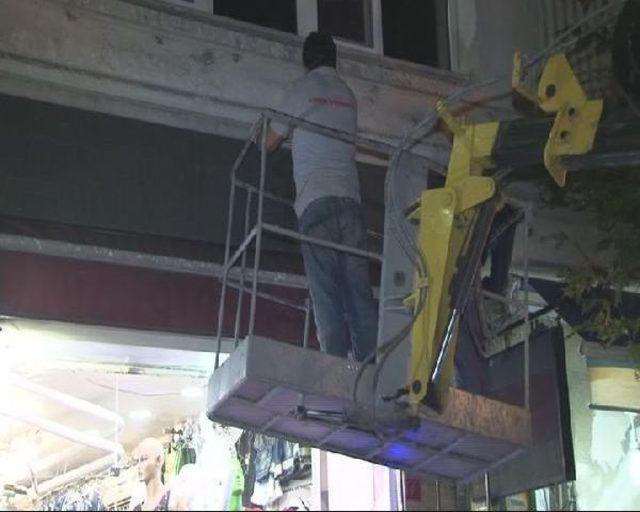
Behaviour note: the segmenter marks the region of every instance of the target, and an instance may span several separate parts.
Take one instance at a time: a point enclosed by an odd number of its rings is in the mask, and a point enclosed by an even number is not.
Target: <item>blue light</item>
[[[415,453],[409,448],[404,444],[400,443],[394,443],[388,447],[385,451],[387,457],[396,461],[403,463],[407,463],[410,461],[415,459]]]

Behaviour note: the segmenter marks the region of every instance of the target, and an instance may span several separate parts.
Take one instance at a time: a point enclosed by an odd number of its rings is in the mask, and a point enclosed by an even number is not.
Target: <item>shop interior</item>
[[[2,322],[1,343],[0,454],[1,510],[136,510],[160,491],[168,501],[165,510],[240,510],[253,507],[304,510],[309,508],[311,480],[311,451],[291,443],[212,423],[205,416],[206,388],[211,355],[205,352],[142,347],[143,342],[155,333],[8,318]],[[177,341],[184,343],[183,336],[157,333],[165,346]]]

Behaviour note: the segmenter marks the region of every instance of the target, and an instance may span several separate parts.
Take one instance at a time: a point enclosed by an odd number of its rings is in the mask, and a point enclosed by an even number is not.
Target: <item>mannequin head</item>
[[[162,468],[164,461],[164,450],[161,442],[154,438],[147,438],[140,442],[134,452],[134,456],[137,462],[137,467],[139,480],[147,484],[155,479],[160,479]]]

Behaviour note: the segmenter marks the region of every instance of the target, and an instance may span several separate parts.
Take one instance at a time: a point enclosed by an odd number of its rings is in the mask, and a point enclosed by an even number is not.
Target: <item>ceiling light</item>
[[[183,389],[182,388],[181,394],[183,397],[188,398],[199,398],[203,396],[204,392],[203,387],[192,386],[191,387],[187,387]]]
[[[146,409],[140,409],[138,410],[134,410],[130,412],[129,413],[129,419],[133,420],[134,421],[143,421],[149,419],[152,415],[151,411],[150,411]]]

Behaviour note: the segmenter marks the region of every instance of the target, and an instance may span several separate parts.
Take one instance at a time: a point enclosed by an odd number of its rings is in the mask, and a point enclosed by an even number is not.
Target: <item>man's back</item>
[[[300,126],[294,129],[293,144],[294,177],[297,195],[295,205],[300,233],[309,237],[363,250],[367,247],[366,227],[360,203],[358,175],[355,163],[355,141],[347,142],[311,131],[308,127]],[[350,351],[357,361],[375,357],[377,334],[377,313],[370,285],[368,259],[303,241],[301,248],[314,310],[317,336],[323,351],[341,357],[347,357]],[[335,43],[330,35],[312,31],[305,39],[302,56],[307,74],[292,84],[286,94],[279,110],[286,114],[335,130],[354,138],[357,127],[357,106],[354,94],[336,72],[337,54]],[[274,122],[265,134],[266,148],[272,152],[289,133],[289,123]],[[349,328],[349,340],[346,335],[345,320]]]
[[[323,197],[349,197],[359,201],[360,197],[357,170],[355,164],[355,145],[309,131],[300,126],[293,131],[292,150],[296,188],[296,212],[300,216],[306,207],[316,199]],[[319,125],[355,135],[357,128],[357,104],[354,94],[332,67],[318,67],[292,84],[284,99],[282,111],[292,116],[302,118]],[[287,131],[283,124],[275,123],[273,128],[282,135]]]

